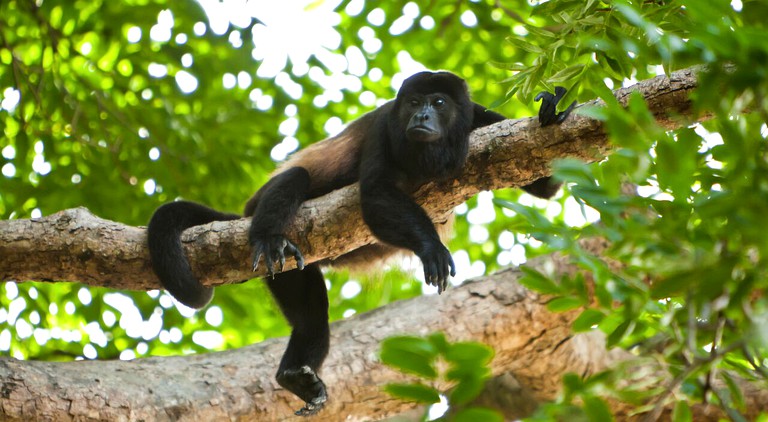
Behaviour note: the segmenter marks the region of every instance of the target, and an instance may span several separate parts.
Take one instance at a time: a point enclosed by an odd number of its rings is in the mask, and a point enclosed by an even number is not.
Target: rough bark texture
[[[321,375],[329,386],[330,400],[326,408],[312,420],[378,420],[409,410],[414,406],[393,399],[380,391],[385,383],[403,381],[406,377],[381,365],[376,358],[377,345],[386,337],[398,334],[422,334],[442,330],[451,339],[473,340],[487,343],[497,351],[491,367],[496,377],[483,403],[499,408],[511,419],[526,415],[540,402],[554,399],[558,394],[561,376],[567,372],[588,375],[632,356],[622,351],[606,351],[601,333],[573,335],[569,328],[578,311],[552,315],[546,308],[547,298],[530,292],[518,284],[519,270],[511,269],[451,290],[440,296],[425,296],[397,303],[332,324],[332,350]],[[297,399],[277,386],[272,377],[287,339],[274,339],[232,351],[180,357],[147,358],[130,361],[37,362],[0,359],[0,420],[81,421],[100,420],[119,421],[135,420],[160,421],[257,420],[261,421],[290,419],[293,411],[300,405]],[[745,385],[749,416],[768,409],[768,391]],[[571,273],[579,270],[557,256],[548,256],[530,263],[557,273]],[[705,407],[694,408],[698,421],[717,420],[720,415]],[[664,371],[652,360],[637,367],[651,376]],[[627,405],[611,403],[619,421],[629,419]],[[661,381],[671,377],[664,374],[658,376]]]
[[[93,217],[84,208],[64,211],[39,220],[13,220],[0,222],[0,280],[18,280],[77,281],[92,285],[139,290],[159,288],[159,282],[150,269],[143,228],[131,227]],[[560,125],[540,128],[535,118],[504,121],[478,130],[472,135],[470,157],[462,175],[453,183],[426,185],[416,193],[416,200],[438,221],[444,221],[454,207],[480,191],[525,185],[549,173],[548,166],[553,159],[568,157],[594,162],[604,156],[610,148],[601,122],[576,114]],[[362,221],[358,201],[358,186],[354,185],[303,204],[287,235],[298,244],[308,262],[337,256],[373,241],[373,236]],[[199,226],[186,231],[183,237],[187,254],[195,272],[204,284],[215,285],[243,281],[258,275],[250,272],[247,236],[248,220],[241,220]],[[707,116],[692,116],[689,94],[697,87],[696,69],[687,69],[639,83],[633,87],[617,90],[615,95],[623,104],[631,91],[639,91],[646,99],[650,110],[664,127],[673,128]],[[599,100],[582,105],[599,105]]]
[[[559,381],[557,375],[567,371],[589,372],[591,349],[572,339],[568,326],[573,314],[550,315],[546,310],[544,299],[520,287],[515,281],[520,273],[509,270],[485,280],[454,289],[441,296],[428,296],[401,302],[334,324],[331,353],[324,368],[323,376],[330,389],[330,403],[315,420],[360,420],[381,418],[407,409],[409,405],[390,398],[379,389],[384,383],[404,380],[401,375],[379,364],[375,353],[378,343],[388,336],[401,333],[422,334],[443,329],[449,338],[482,340],[498,350],[492,365],[496,371],[511,371],[541,399],[552,398],[556,393]],[[181,357],[149,358],[132,361],[72,362],[65,363],[0,360],[0,406],[6,418],[25,420],[174,420],[191,421],[228,419],[277,420],[288,417],[300,404],[291,394],[281,391],[272,378],[286,339],[277,339],[232,351]]]

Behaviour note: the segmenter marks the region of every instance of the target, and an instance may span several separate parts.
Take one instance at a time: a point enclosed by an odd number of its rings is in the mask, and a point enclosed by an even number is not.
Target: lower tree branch
[[[573,335],[569,326],[579,311],[554,314],[546,309],[548,298],[530,292],[517,283],[521,273],[515,269],[510,269],[451,290],[440,296],[424,296],[400,302],[332,324],[332,349],[322,374],[329,387],[330,400],[325,408],[314,420],[381,419],[412,409],[414,405],[392,399],[380,390],[385,383],[406,381],[407,377],[380,364],[375,351],[380,341],[389,336],[406,333],[420,335],[435,331],[444,331],[449,339],[482,341],[497,350],[492,365],[496,386],[512,386],[509,396],[497,390],[493,397],[485,396],[483,404],[504,403],[497,406],[510,418],[528,415],[536,403],[557,398],[562,375],[569,372],[587,376],[634,356],[619,350],[605,351],[602,333]],[[57,421],[120,420],[185,421],[242,419],[247,420],[281,420],[290,416],[300,404],[292,394],[282,391],[272,377],[287,339],[281,338],[230,351],[179,357],[146,358],[129,361],[34,362],[0,358],[0,420],[53,420]],[[768,409],[768,391],[745,383],[748,418]],[[658,377],[659,382],[647,388],[662,386],[671,377],[654,361],[647,360],[636,364],[636,371]],[[546,256],[531,262],[535,267],[546,263],[556,274],[578,270],[560,256]],[[614,401],[611,405],[619,420],[629,420],[629,406]],[[720,414],[710,414],[703,408],[694,408],[698,421],[717,420]]]
[[[371,416],[382,417],[399,413],[411,406],[389,397],[379,389],[386,382],[404,381],[404,376],[379,364],[375,351],[380,341],[389,336],[403,333],[422,334],[442,329],[450,339],[471,339],[488,343],[498,351],[492,365],[496,372],[511,371],[541,399],[555,397],[559,384],[558,374],[568,371],[585,372],[589,365],[587,351],[573,342],[568,326],[573,314],[551,314],[546,309],[546,299],[527,291],[514,281],[520,276],[518,270],[509,270],[482,281],[470,283],[440,296],[425,296],[397,303],[333,324],[332,347],[322,375],[329,387],[330,401],[317,420],[357,419]],[[286,339],[274,339],[231,351],[180,357],[147,358],[130,361],[45,362],[0,360],[0,405],[5,419],[30,420],[217,420],[221,419],[278,420],[289,416],[300,405],[293,395],[282,391],[273,379]]]

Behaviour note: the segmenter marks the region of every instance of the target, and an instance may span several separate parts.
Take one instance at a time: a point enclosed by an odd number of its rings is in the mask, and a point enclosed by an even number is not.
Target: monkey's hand
[[[263,255],[268,277],[274,277],[274,272],[275,264],[278,264],[278,272],[282,272],[286,261],[285,252],[294,257],[298,269],[304,269],[304,257],[296,246],[282,235],[262,235],[250,233],[249,239],[252,250],[252,267],[255,272],[258,268],[260,259]]]
[[[541,127],[556,123],[561,123],[569,115],[576,104],[576,101],[570,104],[567,109],[560,113],[556,113],[556,107],[567,91],[564,87],[558,86],[555,89],[555,94],[544,91],[539,93],[534,100],[536,101],[543,100],[538,114],[540,125]]]
[[[446,290],[448,283],[448,276],[455,276],[455,266],[450,253],[445,246],[438,242],[436,245],[431,245],[418,252],[417,255],[422,262],[424,270],[424,276],[427,284],[437,286],[439,294]]]

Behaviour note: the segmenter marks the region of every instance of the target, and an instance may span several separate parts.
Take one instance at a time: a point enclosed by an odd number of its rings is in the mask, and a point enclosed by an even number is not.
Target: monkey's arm
[[[283,236],[286,227],[293,219],[301,203],[307,199],[310,182],[309,172],[304,167],[292,167],[270,179],[248,202],[245,209],[246,216],[252,215],[252,220],[249,232],[249,242],[252,248],[253,270],[257,270],[260,259],[263,255],[267,274],[273,277],[276,263],[280,272],[283,268],[285,263],[285,251],[294,256],[298,268],[303,268],[304,264],[303,256],[295,245]]]
[[[455,276],[455,267],[449,251],[442,243],[433,223],[424,210],[396,185],[396,168],[388,168],[384,152],[380,145],[365,148],[363,156],[360,184],[362,214],[365,222],[377,238],[388,244],[413,251],[422,261],[426,283],[437,287],[440,294],[447,286],[448,275]]]

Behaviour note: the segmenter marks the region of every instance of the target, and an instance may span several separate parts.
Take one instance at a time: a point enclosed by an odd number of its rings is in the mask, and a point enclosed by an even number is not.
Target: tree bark
[[[480,403],[500,408],[510,419],[528,415],[538,403],[557,398],[563,373],[571,372],[586,376],[602,370],[617,362],[635,357],[621,350],[606,351],[601,332],[573,335],[569,327],[579,311],[554,314],[545,308],[549,299],[529,291],[516,283],[522,273],[516,269],[510,269],[450,290],[440,296],[431,295],[398,302],[333,324],[331,352],[321,375],[329,387],[330,399],[325,408],[312,420],[376,420],[399,414],[416,406],[391,398],[380,390],[385,383],[406,381],[408,377],[379,364],[375,351],[378,344],[388,336],[406,333],[419,335],[442,330],[450,340],[472,340],[486,343],[497,351],[491,367],[495,377],[491,385],[508,389],[509,395],[492,388]],[[0,359],[0,420],[91,421],[97,420],[122,421],[287,420],[302,403],[277,385],[273,376],[286,342],[283,337],[230,351],[179,357],[160,357],[123,361],[38,362]],[[768,409],[768,391],[744,384],[748,418]],[[561,274],[580,271],[563,257],[555,255],[532,260],[529,265]],[[662,386],[670,377],[654,360],[637,364],[637,370],[659,379],[650,388]],[[629,420],[630,406],[616,402],[610,403],[619,420]],[[711,409],[694,407],[697,421],[717,420],[723,415],[707,413]]]
[[[439,296],[433,295],[391,304],[383,308],[336,323],[332,327],[332,347],[322,375],[329,388],[328,406],[315,419],[328,421],[375,419],[398,413],[412,406],[386,396],[379,388],[387,382],[404,381],[404,376],[379,364],[375,352],[378,343],[388,336],[405,333],[420,334],[441,330],[451,339],[471,339],[486,342],[498,351],[492,365],[495,371],[511,370],[542,399],[555,397],[559,381],[558,375],[568,370],[584,373],[589,364],[588,350],[573,340],[568,326],[573,314],[551,314],[545,310],[546,300],[526,290],[514,281],[520,276],[518,270],[508,270],[482,281],[468,284]],[[292,395],[279,389],[273,378],[286,339],[274,339],[232,351],[180,357],[149,358],[126,361],[45,362],[0,360],[0,406],[7,420],[170,420],[189,421],[231,419],[258,420],[279,420],[287,417],[302,404]]]
[[[37,220],[0,221],[0,280],[76,281],[92,285],[123,289],[144,290],[160,288],[160,283],[150,269],[144,229],[99,219],[81,208],[65,211]],[[535,118],[508,120],[475,131],[471,138],[470,156],[462,174],[452,183],[433,183],[423,186],[414,197],[436,221],[446,221],[453,208],[480,191],[522,186],[549,174],[549,164],[555,159],[569,157],[591,162],[601,159],[611,149],[601,122],[579,114],[578,111],[560,125],[541,128]],[[296,219],[285,234],[299,246],[308,263],[334,257],[375,241],[362,220],[358,200],[358,188],[356,184],[302,204]],[[218,222],[189,229],[183,235],[186,253],[195,273],[205,285],[214,285],[239,282],[264,274],[250,272],[247,236],[248,220]],[[705,119],[706,115],[693,116],[689,95],[697,86],[696,67],[675,72],[668,77],[662,76],[614,92],[620,102],[625,103],[630,93],[636,90],[643,95],[651,111],[663,127],[671,129]],[[596,100],[580,106],[598,106],[603,102]]]

